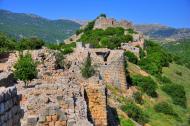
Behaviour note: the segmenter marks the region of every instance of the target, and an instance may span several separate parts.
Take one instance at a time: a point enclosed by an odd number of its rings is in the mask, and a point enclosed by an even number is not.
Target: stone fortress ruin
[[[117,21],[113,18],[99,17],[100,18],[96,19],[94,27],[94,29],[107,29],[109,27],[123,27],[125,29],[133,28],[133,24],[130,22],[126,20]]]
[[[127,82],[126,80],[124,52],[126,50],[133,52],[135,55],[139,56],[139,47],[144,48],[144,37],[140,34],[133,34],[133,42],[125,43],[121,44],[121,49],[113,50],[105,48],[90,48],[89,44],[84,44],[81,42],[76,42],[76,47],[72,53],[65,55],[65,69],[58,69],[56,63],[57,62],[56,55],[57,51],[44,48],[37,50],[24,51],[23,53],[29,52],[34,60],[39,63],[37,67],[38,73],[38,77],[29,83],[30,88],[23,88],[24,83],[21,80],[16,83],[13,77],[13,67],[19,57],[19,52],[13,52],[0,58],[0,126],[109,126],[107,125],[116,126],[110,123],[107,99],[107,85],[112,85],[120,90],[124,95],[127,90]],[[132,28],[132,23],[125,21],[116,22],[118,21],[101,17],[96,20],[94,28],[98,28],[105,29],[109,27],[124,27],[124,29]],[[81,74],[81,68],[85,60],[89,54],[96,72],[94,76],[88,79],[84,79]]]
[[[20,81],[16,84],[7,80],[13,79],[12,72],[14,64],[20,56],[18,52],[11,53],[6,60],[2,64],[6,64],[6,68],[0,67],[1,71],[0,75],[5,75],[4,78],[0,78],[1,88],[0,102],[1,106],[0,117],[2,126],[15,126],[15,124],[25,126],[94,126],[108,126],[107,96],[106,89],[106,84],[112,84],[123,90],[127,89],[125,75],[123,50],[95,49],[89,48],[88,44],[84,47],[81,42],[78,42],[76,48],[73,53],[66,55],[65,62],[68,66],[65,70],[57,69],[56,66],[56,59],[55,55],[56,51],[50,50],[46,48],[30,51],[32,58],[40,63],[37,68],[38,70],[38,78],[29,83],[30,87],[26,88],[23,87],[24,83]],[[80,69],[86,58],[89,53],[93,64],[97,72],[94,76],[87,80],[83,78],[80,72]],[[6,87],[6,85],[10,85],[14,87]],[[4,119],[7,114],[11,115]],[[3,108],[8,104],[7,108]],[[27,54],[27,51],[23,52]]]

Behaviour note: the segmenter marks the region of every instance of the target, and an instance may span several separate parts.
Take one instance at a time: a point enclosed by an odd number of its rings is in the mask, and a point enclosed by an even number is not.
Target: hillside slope
[[[168,40],[172,41],[181,39],[185,39],[190,38],[190,28],[179,28],[179,29],[166,26],[157,24],[149,24],[145,25],[135,25],[136,30],[142,32],[146,35],[148,35],[151,39],[162,40]]]
[[[38,37],[46,41],[51,42],[63,42],[63,40],[75,33],[76,30],[79,29],[80,25],[77,23],[73,21],[67,20],[52,20],[46,19],[36,15],[30,14],[19,13],[15,13],[8,11],[4,10],[0,10],[0,32],[4,32],[13,36],[17,38],[28,37]]]

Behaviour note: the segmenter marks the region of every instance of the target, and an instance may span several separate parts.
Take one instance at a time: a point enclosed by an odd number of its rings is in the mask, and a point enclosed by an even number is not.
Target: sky
[[[105,13],[108,17],[112,17],[118,19],[126,19],[135,23],[136,24],[161,24],[170,26],[178,28],[185,27],[190,28],[190,0],[0,0],[0,9],[4,9],[9,10],[13,12],[24,13],[31,13],[50,19],[72,19],[87,20],[91,20],[97,17],[101,13]]]

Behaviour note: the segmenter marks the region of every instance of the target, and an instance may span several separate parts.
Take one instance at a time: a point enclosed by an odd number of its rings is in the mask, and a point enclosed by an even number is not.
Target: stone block
[[[38,116],[32,115],[34,116],[28,116],[27,120],[27,124],[32,126],[36,126],[38,120]]]
[[[76,123],[76,121],[72,119],[71,119],[67,121],[67,126],[74,126]]]
[[[46,116],[46,120],[47,122],[51,122],[52,120],[51,116]]]
[[[0,115],[4,113],[5,112],[5,108],[4,103],[0,103]]]
[[[52,117],[52,121],[56,122],[58,120],[58,116],[57,115],[53,115]]]
[[[46,117],[42,115],[40,115],[39,118],[39,123],[42,123],[46,121]]]
[[[62,112],[62,113],[59,114],[59,120],[62,121],[66,121],[67,119],[66,114]]]
[[[49,122],[49,126],[55,126],[55,122]]]

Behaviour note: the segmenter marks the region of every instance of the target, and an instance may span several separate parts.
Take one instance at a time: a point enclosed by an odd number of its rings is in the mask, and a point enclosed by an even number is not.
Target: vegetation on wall
[[[126,51],[124,54],[126,58],[127,60],[128,58],[128,61],[133,63],[136,64],[138,63],[138,57],[133,53],[129,51]]]
[[[95,74],[95,71],[91,63],[91,58],[89,53],[84,63],[82,68],[81,69],[82,76],[85,78],[89,78]]]
[[[112,49],[117,48],[122,44],[120,43],[132,41],[133,39],[134,38],[130,35],[124,35],[124,29],[120,27],[114,28],[110,27],[105,30],[100,29],[90,30],[86,32],[81,36],[80,41],[84,42],[85,43],[89,43],[93,46],[98,48],[101,47],[106,47]]]

